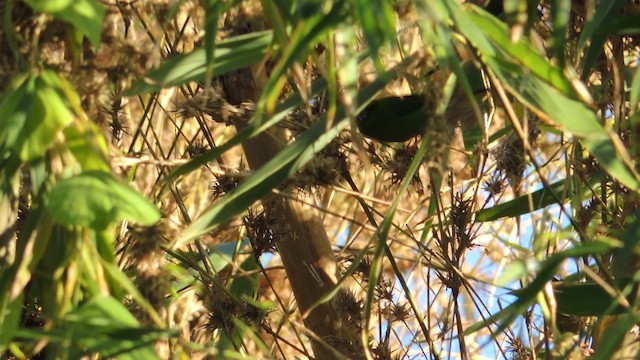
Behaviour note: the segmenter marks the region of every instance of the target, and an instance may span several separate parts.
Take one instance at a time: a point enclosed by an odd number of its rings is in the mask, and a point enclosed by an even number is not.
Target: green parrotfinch
[[[356,122],[361,134],[372,139],[383,142],[403,142],[420,135],[424,134],[428,127],[432,125],[437,104],[429,96],[420,94],[413,94],[404,96],[386,97],[374,100],[365,107],[356,118]],[[454,91],[444,116],[451,125],[451,129],[469,122],[476,118],[470,101],[459,86]],[[473,89],[478,89],[475,93],[479,100],[486,96],[487,92],[483,85],[477,81],[472,83]]]

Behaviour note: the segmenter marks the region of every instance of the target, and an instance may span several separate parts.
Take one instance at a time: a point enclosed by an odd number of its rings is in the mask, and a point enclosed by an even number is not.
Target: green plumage
[[[413,94],[399,97],[387,97],[374,100],[361,111],[356,120],[360,133],[367,137],[382,142],[404,142],[417,136],[424,134],[428,126],[434,126],[434,113],[437,106],[433,96],[422,94]],[[458,82],[443,116],[452,129],[457,126],[468,126],[476,122],[475,116],[472,105]],[[481,71],[469,61],[462,64],[463,75],[469,85],[475,92],[476,100],[482,102],[487,95]]]
[[[365,136],[383,142],[403,142],[424,133],[426,127],[432,116],[433,111],[423,95],[409,95],[401,97],[388,97],[375,100],[370,103],[358,116],[356,120],[359,130]]]

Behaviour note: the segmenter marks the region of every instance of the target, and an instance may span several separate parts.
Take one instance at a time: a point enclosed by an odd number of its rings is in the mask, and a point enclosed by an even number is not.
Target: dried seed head
[[[112,139],[112,143],[116,144],[121,141],[124,134],[128,134],[128,128],[125,124],[125,119],[122,110],[126,105],[123,101],[123,97],[116,93],[112,93],[106,101],[102,102],[102,104],[98,106],[98,112],[95,120],[101,125],[108,126]]]
[[[354,272],[354,274],[360,274],[362,278],[366,281],[368,281],[372,266],[372,259],[368,257],[364,257],[358,265]]]
[[[272,229],[277,222],[276,216],[264,210],[256,214],[250,209],[245,217],[244,216],[243,223],[247,230],[247,234],[254,250],[254,256],[257,258],[266,253],[273,253],[277,251],[276,241],[276,237]]]
[[[333,141],[323,149],[313,158],[308,162],[302,170],[297,173],[292,181],[291,185],[303,190],[309,189],[311,187],[316,187],[320,188],[338,184],[348,169],[346,157],[341,149],[343,140],[339,138]]]
[[[411,312],[407,303],[403,304],[398,304],[394,303],[388,310],[388,321],[392,323],[401,321],[402,323],[412,316]]]
[[[141,294],[151,305],[156,310],[163,308],[167,305],[167,297],[171,290],[170,275],[166,270],[162,270],[156,274],[141,274],[141,276],[137,277],[135,282]]]
[[[504,192],[506,185],[505,179],[500,176],[500,172],[494,172],[491,176],[491,178],[484,183],[483,190],[489,194],[489,198],[496,198]]]
[[[454,237],[457,243],[458,254],[459,256],[464,248],[469,248],[472,244],[471,226],[472,208],[473,201],[470,199],[463,199],[461,194],[457,193],[454,198],[449,214],[449,218],[452,228]]]
[[[520,186],[526,165],[524,149],[521,141],[516,134],[512,134],[500,141],[499,145],[491,152],[496,162],[496,168],[499,173],[504,175],[508,180],[512,187],[517,188]]]
[[[185,149],[191,158],[196,157],[203,154],[204,153],[208,150],[208,146],[201,140],[197,140],[187,145]]]
[[[402,148],[396,149],[391,157],[382,156],[382,168],[389,173],[388,178],[392,186],[396,186],[399,185],[407,174],[410,165],[418,149],[417,144],[406,145],[408,144],[403,144]],[[411,180],[411,185],[420,197],[424,195],[424,185],[421,180],[418,171],[416,171]]]
[[[522,141],[515,132],[501,140],[500,145],[491,152],[496,162],[496,167],[498,171],[506,177],[513,188],[518,188],[521,184],[523,175],[527,164],[525,151]],[[529,120],[528,125],[529,131],[527,135],[527,140],[530,147],[534,147],[541,132],[538,127],[536,120]]]
[[[370,346],[370,350],[372,354],[374,359],[379,360],[397,360],[401,359],[401,355],[397,353],[395,354],[393,353],[397,351],[395,351],[390,348],[388,343],[380,342]]]
[[[527,360],[532,359],[532,357],[529,349],[520,338],[512,338],[509,342],[509,344],[507,348],[507,352],[511,354],[513,360]]]
[[[385,279],[381,279],[378,284],[375,285],[374,292],[375,298],[381,301],[393,301],[393,294],[394,288],[392,283]]]
[[[237,187],[240,182],[240,178],[234,174],[230,173],[221,174],[221,175],[215,174],[216,181],[211,184],[209,188],[214,199],[216,199],[219,197],[228,193]]]
[[[578,226],[580,230],[584,231],[593,218],[596,212],[597,205],[598,203],[596,199],[591,199],[587,204],[583,204],[576,210],[575,219]]]
[[[148,276],[156,275],[160,272],[161,266],[164,261],[164,252],[163,247],[168,245],[173,237],[173,232],[168,225],[166,221],[162,221],[152,226],[139,226],[135,225],[130,227],[130,244],[128,249],[128,253],[131,263],[141,275]]]
[[[219,330],[230,336],[235,329],[234,319],[239,320],[248,325],[256,325],[263,321],[266,315],[266,311],[245,300],[240,300],[233,298],[226,292],[215,289],[212,289],[206,296],[207,299],[205,305],[208,310],[205,328],[211,331]]]
[[[363,313],[362,315],[363,304],[362,300],[359,300],[354,292],[350,290],[341,289],[338,293],[332,300],[335,309],[342,326],[358,329],[356,331],[361,331],[363,324]]]

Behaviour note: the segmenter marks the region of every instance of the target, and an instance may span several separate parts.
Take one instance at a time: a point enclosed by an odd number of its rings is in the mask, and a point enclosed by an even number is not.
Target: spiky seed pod
[[[243,219],[243,223],[247,230],[248,236],[253,248],[256,259],[266,252],[273,253],[277,251],[276,237],[273,231],[273,227],[277,222],[275,215],[268,213],[264,210],[256,214],[250,209],[247,214]]]

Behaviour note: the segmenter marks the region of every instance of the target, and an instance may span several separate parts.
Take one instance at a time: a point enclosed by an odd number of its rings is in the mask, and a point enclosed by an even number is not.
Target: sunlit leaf
[[[552,184],[549,188],[544,188],[525,195],[520,196],[517,198],[494,206],[489,208],[479,210],[476,214],[476,221],[480,222],[491,221],[506,217],[514,217],[532,212],[547,206],[558,203],[558,201],[563,202],[575,195],[573,195],[570,187],[565,189],[566,185],[565,179]]]
[[[152,225],[160,219],[160,214],[156,207],[151,204],[141,195],[129,187],[117,181],[111,174],[98,171],[89,171],[61,181],[52,189],[49,199],[48,208],[55,220],[65,225],[72,226],[82,226],[97,229],[103,229],[113,222],[123,219],[127,219],[143,225]]]
[[[81,346],[80,351],[87,354],[98,353],[107,358],[115,356],[119,359],[154,359],[158,358],[152,345],[160,338],[168,336],[169,332],[141,328],[137,320],[122,303],[109,296],[97,296],[65,316],[64,321],[71,338]]]
[[[45,13],[71,24],[89,39],[95,47],[99,46],[103,21],[105,13],[103,6],[96,0],[25,0],[34,10]]]
[[[199,48],[188,54],[176,55],[168,59],[156,69],[151,71],[139,81],[135,82],[131,88],[125,92],[128,97],[146,92],[152,92],[162,88],[182,85],[190,81],[204,80],[207,69],[207,54],[204,48]],[[272,31],[265,31],[242,35],[223,40],[215,45],[215,57],[211,60],[213,64],[212,75],[217,76],[254,64],[262,59],[272,41]]]
[[[640,182],[635,171],[622,161],[628,157],[623,146],[619,146],[614,138],[615,134],[611,134],[600,125],[595,113],[580,101],[560,69],[548,62],[527,44],[524,38],[514,44],[508,39],[506,26],[477,7],[472,7],[473,11],[456,15],[460,27],[478,49],[483,60],[489,64],[498,77],[516,98],[542,117],[546,118],[579,138],[583,144],[598,160],[608,172],[626,186],[635,190],[640,189]]]

